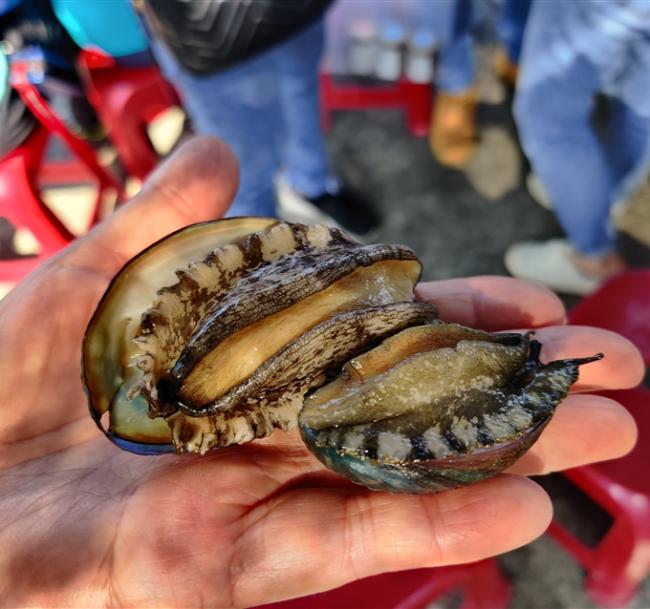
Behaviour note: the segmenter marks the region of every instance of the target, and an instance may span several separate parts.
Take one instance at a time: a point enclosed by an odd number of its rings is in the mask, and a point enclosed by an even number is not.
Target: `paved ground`
[[[426,141],[411,138],[404,129],[402,117],[396,112],[358,112],[338,115],[329,138],[332,153],[340,173],[375,202],[385,216],[380,240],[404,243],[416,249],[424,264],[424,280],[488,273],[507,274],[502,261],[504,250],[516,240],[562,235],[551,212],[544,210],[531,199],[521,182],[524,166],[513,138],[514,133],[503,96],[493,95],[491,99],[500,103],[484,105],[479,114],[483,135],[481,147],[467,174],[441,167],[432,160]],[[512,584],[511,608],[516,609],[581,608],[593,607],[583,591],[583,577],[580,568],[547,536],[499,559]],[[545,479],[544,484],[549,487],[558,513],[572,530],[577,530],[583,539],[594,541],[606,528],[608,520],[584,499],[567,489],[560,479]],[[650,198],[646,192],[640,194],[621,222],[637,239],[624,235],[621,243],[633,262],[647,265],[650,258]],[[650,584],[648,580],[632,607],[650,607]],[[576,299],[566,298],[569,305]]]

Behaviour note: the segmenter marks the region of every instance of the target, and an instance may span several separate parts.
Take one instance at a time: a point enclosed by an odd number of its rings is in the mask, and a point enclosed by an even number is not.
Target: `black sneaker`
[[[315,198],[307,198],[296,191],[288,184],[284,178],[280,177],[276,180],[276,193],[278,204],[278,214],[283,220],[308,224],[320,223],[340,228],[357,240],[367,242],[374,240],[378,232],[381,221],[380,215],[363,196],[343,186],[337,194],[326,193]]]

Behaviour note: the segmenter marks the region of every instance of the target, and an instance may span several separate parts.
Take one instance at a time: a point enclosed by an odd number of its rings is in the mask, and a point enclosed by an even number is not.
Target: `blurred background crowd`
[[[233,148],[241,164],[241,184],[229,215],[258,215],[337,225],[364,242],[378,239],[407,243],[422,256],[428,279],[483,273],[506,273],[543,283],[564,295],[584,296],[629,268],[648,265],[650,249],[650,207],[647,183],[650,166],[650,3],[643,0],[307,0],[301,1],[129,0],[0,0],[1,51],[0,73],[0,253],[7,263],[54,250],[74,238],[77,214],[98,221],[111,203],[96,199],[96,213],[72,204],[77,186],[94,181],[115,191],[113,202],[121,203],[150,169],[139,140],[158,158],[191,133],[217,135]],[[540,562],[554,561],[558,551],[540,544],[540,555],[527,548],[505,560],[506,569],[527,583],[516,606],[584,606],[579,572]],[[48,196],[65,199],[62,219],[57,216]],[[636,602],[647,607],[650,599],[647,583]],[[17,279],[17,273],[0,268],[0,280]],[[47,240],[48,222],[56,235],[51,246]],[[29,213],[21,192],[35,201]],[[76,175],[72,157],[82,164]]]

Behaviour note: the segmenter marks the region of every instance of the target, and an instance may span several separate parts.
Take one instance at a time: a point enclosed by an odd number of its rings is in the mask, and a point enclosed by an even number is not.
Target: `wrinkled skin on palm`
[[[334,228],[283,223],[263,218],[239,218],[192,226],[167,237],[130,261],[111,283],[86,331],[83,350],[84,378],[92,415],[108,437],[122,448],[147,455],[168,452],[199,453],[264,437],[277,428],[290,430],[298,426],[306,445],[329,468],[372,489],[414,493],[435,491],[481,480],[506,469],[534,443],[578,375],[578,366],[599,357],[540,363],[540,344],[526,335],[488,333],[437,320],[434,305],[414,301],[413,291],[422,269],[412,250],[400,245],[360,245]]]

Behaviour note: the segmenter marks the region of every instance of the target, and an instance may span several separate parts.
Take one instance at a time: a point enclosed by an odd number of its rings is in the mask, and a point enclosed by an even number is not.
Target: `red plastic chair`
[[[384,574],[356,581],[331,591],[279,603],[264,605],[264,609],[424,609],[434,600],[453,591],[458,591],[462,596],[462,609],[505,609],[508,604],[510,593],[508,582],[501,573],[495,560],[489,559],[472,564],[430,569],[421,569]]]
[[[38,256],[5,260],[0,261],[0,281],[15,283],[32,270],[46,258],[69,243],[74,237],[57,217],[48,209],[40,198],[35,185],[34,169],[40,164],[48,139],[48,132],[42,127],[35,130],[24,144],[0,161],[0,216],[7,218],[16,228],[24,227],[29,229],[40,244],[41,248]]]
[[[581,467],[563,472],[564,476],[611,516],[614,523],[595,547],[588,547],[555,520],[548,531],[586,570],[586,591],[596,604],[611,607],[622,607],[631,600],[640,584],[650,572],[650,391],[643,387],[630,390],[602,393],[624,404],[636,421],[639,431],[639,440],[633,452],[620,459]],[[643,353],[646,363],[650,362],[650,271],[634,271],[615,277],[582,301],[570,314],[571,323],[591,325],[619,332],[635,343]]]
[[[170,84],[163,79],[156,65],[141,67],[121,67],[109,56],[97,51],[85,50],[80,53],[79,70],[83,78],[86,95],[96,111],[108,133],[128,174],[142,180],[151,172],[158,162],[159,158],[147,134],[147,125],[158,115],[171,107],[179,105],[178,97]]]
[[[402,79],[395,83],[380,85],[373,84],[368,86],[340,81],[324,69],[320,74],[321,122],[324,130],[328,131],[331,127],[331,112],[337,110],[355,110],[372,108],[379,109],[391,109],[395,108],[404,110],[408,130],[416,137],[424,137],[428,135],[431,117],[432,99],[432,84],[419,84]]]
[[[22,145],[0,160],[0,216],[7,218],[15,227],[29,229],[40,244],[39,255],[31,257],[0,260],[0,281],[14,283],[38,266],[41,262],[73,240],[74,236],[57,216],[46,206],[39,194],[39,183],[46,182],[59,184],[89,181],[97,183],[97,192],[90,221],[90,227],[100,220],[102,201],[107,190],[116,192],[119,201],[125,197],[124,186],[115,176],[99,164],[95,151],[84,141],[74,136],[52,110],[28,77],[28,64],[12,64],[12,84],[32,113],[40,123]],[[74,155],[74,161],[52,162],[46,158],[47,146],[51,135],[59,137]]]

